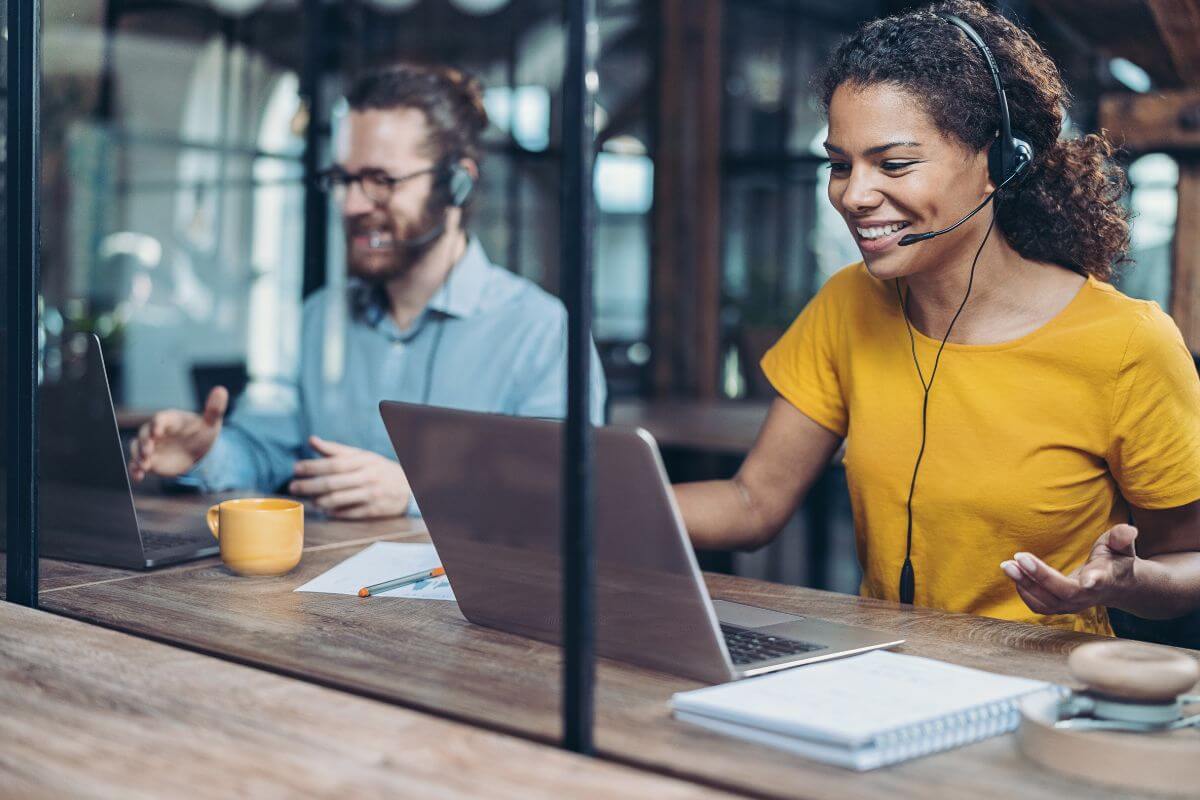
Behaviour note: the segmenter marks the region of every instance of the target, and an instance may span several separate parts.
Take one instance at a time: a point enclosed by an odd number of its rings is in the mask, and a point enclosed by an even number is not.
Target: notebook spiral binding
[[[891,764],[969,744],[1012,731],[1018,727],[1020,719],[1018,704],[1024,697],[987,704],[955,714],[886,732],[877,737],[874,742],[880,765]],[[1053,687],[1053,691],[1061,698],[1070,694],[1066,687]]]

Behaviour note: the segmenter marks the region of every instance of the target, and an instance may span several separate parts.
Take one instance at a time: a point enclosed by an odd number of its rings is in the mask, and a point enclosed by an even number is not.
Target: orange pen
[[[418,572],[402,577],[361,588],[357,594],[361,597],[366,597],[425,580],[445,575],[445,569],[440,566]]]

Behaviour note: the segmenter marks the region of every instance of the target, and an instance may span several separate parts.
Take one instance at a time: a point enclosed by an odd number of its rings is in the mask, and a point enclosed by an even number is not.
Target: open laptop
[[[597,646],[600,655],[714,683],[900,644],[902,637],[709,597],[653,438],[643,429],[597,428],[594,437]],[[554,643],[561,643],[561,422],[477,413],[384,401],[379,408],[396,453],[407,475],[464,616],[471,622]]]
[[[136,569],[146,569],[214,555],[220,549],[205,524],[202,507],[195,514],[180,513],[179,506],[155,508],[156,498],[139,496],[135,506],[99,340],[89,334],[84,351],[65,360],[60,375],[44,381],[40,389],[39,477],[40,554],[46,557]]]

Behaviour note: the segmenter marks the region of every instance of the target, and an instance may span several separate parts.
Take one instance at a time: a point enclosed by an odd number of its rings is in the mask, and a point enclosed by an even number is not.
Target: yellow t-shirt
[[[1065,573],[1083,564],[1096,538],[1114,525],[1128,521],[1127,503],[1150,509],[1178,507],[1200,498],[1200,385],[1194,363],[1175,324],[1155,303],[1135,300],[1090,277],[1069,305],[1044,326],[1013,341],[988,345],[946,344],[929,401],[927,445],[913,497],[913,556],[917,605],[1112,635],[1106,612],[1101,606],[1076,615],[1036,615],[1023,602],[999,565],[1018,551],[1030,551]],[[907,493],[920,442],[922,390],[893,284],[874,279],[860,262],[834,275],[762,360],[762,369],[779,394],[815,422],[846,439],[845,464],[863,577],[860,592],[866,596],[896,600],[905,547]],[[917,354],[928,379],[939,343],[914,330]]]

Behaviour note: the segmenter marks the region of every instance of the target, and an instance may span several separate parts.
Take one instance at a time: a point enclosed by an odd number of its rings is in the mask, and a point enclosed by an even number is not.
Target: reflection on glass
[[[513,140],[523,149],[533,152],[546,151],[550,142],[550,95],[548,90],[541,86],[520,86],[513,88],[501,86],[485,89],[484,102],[492,123],[501,130],[511,130]]]
[[[807,4],[781,5],[734,3],[727,5],[724,95],[722,338],[721,384],[726,397],[769,397],[772,393],[756,366],[760,358],[831,274],[860,257],[846,226],[825,198],[829,178],[823,167],[825,126],[809,83],[834,43],[870,11],[864,3],[851,3],[839,14],[811,15]]]
[[[1164,154],[1148,154],[1134,161],[1128,171],[1131,187],[1129,203],[1134,216],[1131,222],[1131,256],[1133,263],[1124,268],[1116,283],[1122,291],[1132,296],[1156,301],[1164,309],[1170,309],[1172,252],[1177,210],[1178,166],[1174,159]]]
[[[250,21],[260,2],[217,4],[235,20],[223,28],[197,16],[187,37],[151,11],[122,10],[108,30],[99,16],[47,10],[44,53],[43,176],[47,200],[43,207],[44,257],[42,282],[46,327],[45,364],[52,369],[63,361],[61,351],[75,334],[96,333],[104,347],[112,390],[119,407],[195,407],[198,383],[209,370],[230,371],[272,381],[290,368],[298,310],[302,223],[296,76],[263,51],[264,40]]]

